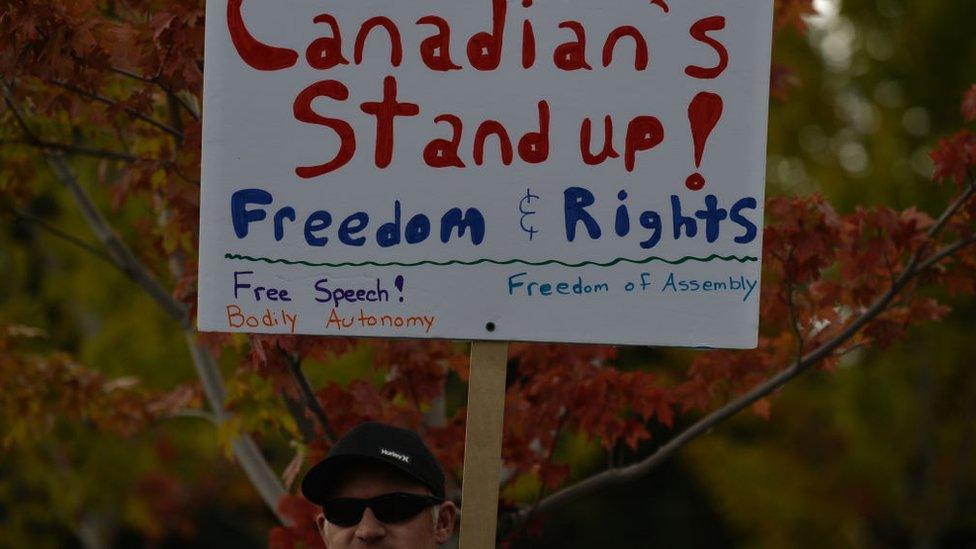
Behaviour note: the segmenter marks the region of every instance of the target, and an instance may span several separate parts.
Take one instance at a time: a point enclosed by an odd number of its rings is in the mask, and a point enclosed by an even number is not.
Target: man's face
[[[397,549],[431,549],[448,540],[453,532],[457,511],[453,503],[447,502],[441,505],[436,521],[430,507],[406,521],[393,524],[381,523],[368,507],[365,511],[361,521],[356,525],[345,527],[330,523],[320,514],[317,518],[317,523],[327,549],[340,549],[366,547],[378,549],[384,548]],[[401,492],[422,495],[430,495],[429,490],[395,468],[378,464],[360,464],[347,470],[330,497],[335,498],[354,498],[367,499],[390,493]]]

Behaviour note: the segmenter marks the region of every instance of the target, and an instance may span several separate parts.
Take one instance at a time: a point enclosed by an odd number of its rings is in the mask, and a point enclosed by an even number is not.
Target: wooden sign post
[[[200,225],[198,326],[204,331],[390,338],[555,342],[752,349],[757,343],[773,0],[565,0],[553,3],[506,0],[373,0],[366,2],[207,0]],[[461,531],[464,549],[485,549],[494,545],[507,343],[473,343]]]
[[[489,549],[495,546],[498,499],[500,487],[501,459],[507,358],[509,344],[505,342],[475,342],[471,346],[471,354],[467,412],[463,478],[460,544],[461,549]]]

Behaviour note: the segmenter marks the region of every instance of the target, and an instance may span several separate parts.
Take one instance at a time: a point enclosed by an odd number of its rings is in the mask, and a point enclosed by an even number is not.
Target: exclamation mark
[[[395,279],[394,284],[401,294],[399,298],[399,302],[404,302],[404,299],[402,295],[403,291],[404,283],[404,277],[401,275],[397,275]]]
[[[719,95],[707,92],[700,92],[692,101],[689,107],[688,112],[695,149],[695,160],[696,168],[700,169],[706,144],[712,132],[723,115],[724,103]],[[704,188],[706,183],[704,176],[697,172],[687,178],[686,187],[693,191],[698,191]]]

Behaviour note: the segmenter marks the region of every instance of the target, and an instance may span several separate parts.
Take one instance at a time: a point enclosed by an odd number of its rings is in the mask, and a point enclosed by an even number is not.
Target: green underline
[[[576,263],[570,263],[558,260],[531,261],[519,259],[502,260],[488,259],[482,259],[467,261],[458,260],[440,261],[425,260],[411,263],[397,262],[377,262],[373,261],[357,262],[344,262],[336,263],[254,257],[245,255],[226,253],[224,259],[259,263],[293,265],[299,265],[311,267],[329,267],[333,268],[354,267],[393,267],[444,266],[458,265],[465,266],[475,266],[485,264],[490,264],[503,266],[519,264],[529,266],[539,266],[558,265],[569,268],[580,268],[589,266],[602,267],[611,267],[620,264],[628,264],[641,265],[659,262],[671,265],[679,265],[689,262],[707,263],[717,261],[727,262],[750,263],[757,262],[759,258],[750,256],[739,257],[734,255],[722,256],[715,254],[706,257],[686,256],[675,260],[654,256],[641,259],[618,258],[607,262],[587,261]]]

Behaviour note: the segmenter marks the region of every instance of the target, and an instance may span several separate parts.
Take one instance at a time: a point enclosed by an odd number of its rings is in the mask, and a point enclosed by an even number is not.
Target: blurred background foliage
[[[700,547],[704,546],[787,547],[976,547],[976,305],[956,298],[952,315],[944,322],[914,332],[908,340],[887,350],[850,354],[836,372],[813,372],[787,387],[775,401],[769,421],[745,414],[686,447],[677,462],[658,470],[639,486],[612,491],[575,506],[546,530],[545,544],[527,541],[524,546]],[[901,209],[915,204],[934,215],[951,191],[932,188],[930,151],[936,141],[958,127],[960,94],[976,79],[976,38],[968,21],[976,21],[976,2],[932,2],[893,0],[822,0],[806,34],[780,33],[773,60],[791,68],[799,84],[785,101],[772,101],[767,174],[768,194],[823,193],[840,213],[881,203]],[[645,359],[651,364],[668,361],[666,355]]]
[[[696,442],[640,483],[599,493],[550,518],[544,533],[515,543],[520,547],[976,547],[976,355],[973,351],[976,303],[950,299],[956,311],[944,322],[914,332],[908,340],[887,350],[850,354],[835,372],[814,371],[791,385],[774,401],[771,418],[742,415]],[[819,0],[809,33],[780,33],[774,61],[790,68],[797,83],[787,100],[774,100],[771,110],[768,173],[769,194],[823,193],[840,212],[881,204],[902,208],[915,204],[934,215],[952,191],[931,186],[929,152],[938,139],[958,127],[960,94],[976,79],[976,1]],[[133,436],[102,436],[89,424],[61,416],[41,425],[0,415],[0,547],[261,547],[274,520],[239,470],[229,460],[210,423],[191,417],[166,419]],[[0,325],[28,325],[45,331],[11,344],[69,353],[81,363],[112,378],[136,375],[147,390],[170,391],[195,376],[181,332],[140,290],[107,263],[38,229],[36,222],[5,214],[0,236]],[[229,393],[241,427],[268,435],[260,441],[278,470],[284,470],[296,452],[281,436],[278,428],[294,429],[274,392],[261,390],[261,378],[230,367],[240,357],[224,356]],[[556,456],[570,465],[573,477],[584,477],[609,463],[636,457],[623,449],[607,455],[597,443],[567,433]],[[376,377],[367,346],[337,361],[305,366],[314,385]],[[31,213],[64,228],[86,227],[52,178]],[[686,351],[629,349],[622,351],[623,368],[652,368],[666,376]],[[527,476],[510,488],[512,498],[530,500],[538,495],[539,481]],[[448,408],[463,404],[464,384],[448,386]],[[119,213],[136,220],[144,208],[127,203]],[[648,454],[663,437],[655,437],[637,451]],[[71,236],[87,242],[94,239],[80,228]]]

